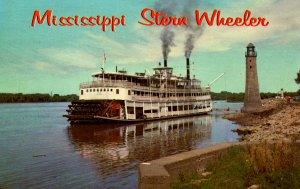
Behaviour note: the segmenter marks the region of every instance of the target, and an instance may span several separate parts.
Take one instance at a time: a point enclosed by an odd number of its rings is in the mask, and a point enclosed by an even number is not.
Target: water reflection
[[[95,162],[105,187],[137,187],[137,164],[141,162],[155,159],[169,155],[193,149],[204,141],[211,141],[212,121],[212,116],[200,116],[193,117],[138,124],[129,125],[125,126],[113,125],[71,125],[68,130],[69,136],[75,147],[83,157],[92,160]]]
[[[140,124],[121,126],[123,125],[73,125],[66,128],[67,122],[62,116],[65,112],[68,103],[40,103],[18,104],[0,104],[0,169],[0,188],[100,188],[136,188],[138,175],[137,170],[138,163],[159,158],[180,152],[211,145],[215,143],[238,140],[237,134],[230,131],[238,127],[229,121],[222,119],[222,110],[228,107],[232,110],[240,108],[242,104],[232,104],[224,102],[215,102],[214,107],[219,109],[219,113],[212,112],[212,115]]]

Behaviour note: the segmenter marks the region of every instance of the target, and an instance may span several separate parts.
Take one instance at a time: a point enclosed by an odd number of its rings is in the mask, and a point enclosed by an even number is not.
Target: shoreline
[[[232,121],[237,124],[239,124],[239,128],[233,131],[242,136],[242,141],[251,142],[258,142],[266,140],[268,141],[287,140],[289,141],[294,139],[298,135],[300,134],[300,102],[288,102],[282,99],[266,99],[262,100],[263,110],[251,113],[245,113],[227,114],[222,118]]]

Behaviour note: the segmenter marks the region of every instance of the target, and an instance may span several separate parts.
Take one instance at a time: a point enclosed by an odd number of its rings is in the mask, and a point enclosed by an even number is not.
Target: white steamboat
[[[149,121],[154,120],[205,114],[212,111],[212,103],[209,88],[200,88],[201,81],[194,78],[190,78],[190,62],[188,58],[186,59],[187,73],[186,77],[177,76],[173,75],[173,68],[167,66],[167,60],[164,60],[164,66],[154,67],[154,75],[147,75],[144,73],[129,74],[124,70],[111,73],[102,71],[98,73],[93,73],[93,82],[84,83],[80,84],[80,92],[79,101],[72,102],[67,111],[69,115],[64,115],[72,122],[128,122]]]

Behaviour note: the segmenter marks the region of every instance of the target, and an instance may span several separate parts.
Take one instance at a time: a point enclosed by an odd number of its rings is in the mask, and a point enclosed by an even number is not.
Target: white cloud
[[[67,72],[63,69],[58,69],[58,67],[57,66],[46,62],[40,61],[34,61],[32,64],[35,68],[41,71],[49,72],[50,71],[56,73],[66,74]]]
[[[102,62],[102,49],[105,50],[108,62],[112,62],[120,64],[137,64],[143,62],[156,62],[162,60],[160,36],[161,27],[147,27],[137,24],[127,29],[130,30],[123,37],[121,32],[109,35],[105,33],[99,34],[95,32],[86,32],[82,39],[84,40],[83,46],[79,49],[71,48],[49,48],[43,49],[39,52],[42,57],[39,63],[36,64],[37,69],[43,70],[55,67],[68,70],[75,69],[85,69],[94,68]],[[249,42],[260,42],[266,40],[272,40],[273,44],[288,44],[292,41],[300,41],[300,11],[297,10],[300,6],[300,1],[286,0],[257,0],[250,2],[237,2],[232,6],[225,6],[221,13],[225,16],[237,17],[235,16],[243,17],[244,12],[247,8],[251,10],[254,17],[266,17],[270,24],[268,27],[227,27],[221,26],[205,27],[205,32],[195,44],[194,53],[201,51],[204,52],[217,52],[230,50],[236,44],[241,43],[245,45]],[[182,57],[184,53],[184,44],[186,32],[184,28],[176,28],[175,42],[176,46],[173,47],[169,57]]]
[[[40,50],[41,55],[48,59],[49,61],[54,63],[55,64],[62,64],[67,67],[70,66],[70,67],[87,68],[92,68],[96,67],[97,62],[99,62],[99,58],[89,53],[82,51],[82,49],[62,48],[48,48]]]
[[[223,15],[235,17],[243,17],[245,9],[251,9],[253,17],[266,17],[270,24],[268,27],[228,27],[222,26],[206,27],[204,33],[196,43],[195,46],[195,51],[213,52],[226,51],[230,49],[235,44],[240,43],[257,42],[265,40],[272,40],[276,43],[283,44],[300,39],[300,13],[297,8],[300,7],[300,1],[286,0],[276,1],[278,0],[270,0],[258,1],[258,0],[251,3],[239,2],[235,3],[234,7],[227,7],[221,10]],[[127,41],[123,39],[111,38],[107,35],[97,35],[93,33],[87,33],[87,36],[101,44],[102,43],[109,52],[114,60],[119,63],[134,63],[160,60],[162,56],[160,48],[160,33],[161,29],[159,27],[153,28],[149,28],[138,24],[132,28],[133,35],[137,36],[137,39],[132,41]],[[185,36],[185,32],[183,28],[177,28],[175,39],[176,46],[172,48],[172,52],[170,53],[170,57],[175,57],[182,56],[183,52]]]

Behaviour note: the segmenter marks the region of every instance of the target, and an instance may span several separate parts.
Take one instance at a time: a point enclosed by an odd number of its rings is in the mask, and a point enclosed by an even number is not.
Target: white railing
[[[153,92],[158,93],[156,92],[171,93],[198,93],[200,88],[184,88],[186,89],[178,88],[173,88],[175,87],[169,88],[158,88],[155,86],[151,87],[147,86],[141,86],[138,82],[137,84],[132,82],[124,81],[118,81],[114,80],[108,81],[110,80],[105,80],[103,81],[96,81],[81,83],[80,85],[80,89],[92,88],[103,87],[120,87],[127,88],[131,90],[142,90],[153,93]],[[201,89],[201,92],[210,92],[209,90],[205,89]]]

